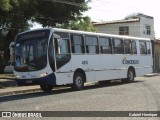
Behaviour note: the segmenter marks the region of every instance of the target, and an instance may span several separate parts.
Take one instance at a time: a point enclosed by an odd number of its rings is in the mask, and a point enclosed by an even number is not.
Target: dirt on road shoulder
[[[15,78],[14,74],[0,74],[0,79],[14,79]]]

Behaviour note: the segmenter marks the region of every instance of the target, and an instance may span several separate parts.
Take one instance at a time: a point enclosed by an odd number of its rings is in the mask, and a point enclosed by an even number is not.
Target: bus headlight
[[[20,78],[20,76],[19,75],[15,75],[16,78]]]
[[[47,76],[47,73],[42,73],[41,72],[40,77],[44,77]]]

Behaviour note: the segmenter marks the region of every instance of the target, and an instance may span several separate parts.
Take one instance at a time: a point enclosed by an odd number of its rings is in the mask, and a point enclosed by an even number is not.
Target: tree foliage
[[[56,26],[57,24],[68,23],[72,20],[75,20],[77,15],[78,16],[82,15],[82,12],[88,10],[87,4],[86,4],[85,0],[57,0],[47,0],[43,1],[37,3],[37,13],[35,14],[36,16],[34,17],[37,22],[41,23],[44,27],[51,26]]]
[[[86,31],[95,32],[96,30],[93,26],[92,22],[90,18],[91,17],[86,16],[88,17],[77,17],[76,20],[69,21],[71,22],[67,24],[63,24],[57,25],[58,27],[68,29],[77,30],[81,30]]]
[[[88,8],[87,4],[89,2],[85,0],[1,0],[5,2],[4,3],[0,8],[0,18],[1,16],[0,25],[2,27],[9,27],[19,29],[23,29],[29,27],[28,21],[30,20],[33,21],[40,23],[44,27],[52,26],[56,26],[57,22],[58,24],[67,23],[71,21],[69,20],[75,20],[77,15],[78,16],[82,15],[83,14],[81,13],[89,9]]]
[[[139,15],[144,13],[133,13],[128,15],[124,18],[125,20],[132,19],[139,18]]]
[[[7,30],[8,32],[4,45],[5,46],[6,46],[4,51],[5,53],[5,60],[7,61],[9,58],[9,51],[8,47],[10,42],[14,40],[17,33],[23,31],[27,29],[31,26],[30,22],[36,22],[40,23],[43,27],[55,27],[58,25],[62,24],[68,25],[72,25],[71,29],[78,29],[82,30],[82,28],[84,28],[83,30],[88,30],[92,29],[91,26],[89,18],[86,18],[78,20],[79,16],[82,16],[82,13],[88,10],[89,8],[87,5],[90,0],[1,0],[0,7],[0,27]],[[89,24],[88,28],[85,27]]]
[[[1,0],[0,9],[4,11],[8,11],[12,8],[10,4],[10,0]]]

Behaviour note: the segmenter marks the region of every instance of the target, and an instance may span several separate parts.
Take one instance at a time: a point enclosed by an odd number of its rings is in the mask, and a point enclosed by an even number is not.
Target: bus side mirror
[[[58,50],[58,54],[61,54],[61,52],[62,40],[61,38],[57,38]]]
[[[62,40],[59,35],[55,34],[53,34],[54,36],[54,38],[56,42],[58,47],[60,47],[62,44]]]
[[[62,39],[60,38],[58,38],[57,41],[59,47],[61,47],[62,43]]]

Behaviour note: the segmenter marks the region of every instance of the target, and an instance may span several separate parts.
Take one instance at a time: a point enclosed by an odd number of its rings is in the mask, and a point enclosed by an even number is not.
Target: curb
[[[15,95],[27,93],[41,91],[41,89],[39,88],[33,88],[31,89],[26,89],[22,90],[24,89],[15,90],[11,91],[13,90],[9,91],[3,92],[0,93],[0,98],[2,96]],[[7,89],[7,88],[6,87],[6,89]]]
[[[153,73],[144,75],[146,77],[152,77],[160,75],[157,73]]]
[[[3,96],[15,95],[27,93],[37,92],[42,91],[39,86],[33,86],[33,88],[25,87],[26,88],[21,87],[17,88],[19,87],[12,88],[0,89],[0,97]],[[67,86],[65,87],[57,87],[52,90],[55,90],[64,89],[69,88]],[[90,83],[85,83],[85,86],[91,85],[96,83],[92,82],[88,82]],[[1,90],[4,90],[4,92],[1,92]],[[16,89],[18,90],[13,90]]]

